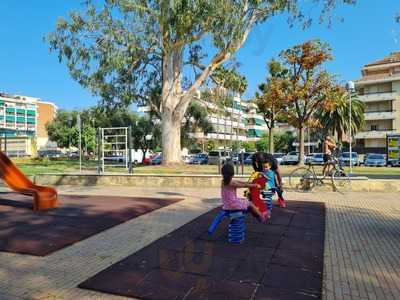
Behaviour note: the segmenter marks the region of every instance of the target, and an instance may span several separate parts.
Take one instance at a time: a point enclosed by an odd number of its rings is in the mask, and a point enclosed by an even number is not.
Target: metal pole
[[[101,128],[101,153],[102,165],[102,169],[101,169],[103,173],[105,171],[104,154],[104,128]]]
[[[352,125],[352,103],[351,90],[349,93],[349,136],[349,144],[350,166],[350,174],[352,174]]]
[[[97,128],[97,173],[100,174],[102,173],[102,168],[100,159],[101,155],[101,129],[99,128]]]
[[[244,154],[242,150],[241,153],[241,175],[244,175]]]
[[[238,109],[239,113],[238,112],[236,131],[236,137],[237,157],[238,159],[236,167],[236,172],[238,175],[239,171],[239,165],[241,162],[241,150],[240,148],[238,139],[240,126],[240,122],[241,104],[240,106],[241,101],[241,97],[239,97],[239,105],[237,109]]]
[[[77,116],[77,122],[79,134],[79,169],[81,173],[82,171],[82,152],[81,135],[81,118],[79,113]]]
[[[132,126],[129,126],[128,131],[128,147],[129,147],[128,151],[129,159],[128,157],[129,163],[129,174],[131,174],[133,173],[132,156]]]
[[[352,125],[352,97],[351,93],[355,90],[355,86],[354,82],[350,81],[346,83],[346,88],[348,92],[349,100],[349,162],[350,170],[349,174],[351,177],[352,173]]]

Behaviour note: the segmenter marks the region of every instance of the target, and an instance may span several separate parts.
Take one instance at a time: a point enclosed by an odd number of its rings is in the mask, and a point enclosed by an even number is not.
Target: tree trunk
[[[174,114],[167,111],[168,112],[163,112],[162,117],[162,143],[163,161],[163,165],[169,165],[178,164],[182,163],[181,152],[181,124],[182,118],[174,118]]]
[[[163,165],[182,164],[181,153],[181,128],[183,119],[189,102],[184,105],[178,106],[183,96],[181,83],[182,75],[182,49],[177,49],[168,53],[163,56],[163,72],[161,101],[162,105],[161,119],[162,125],[162,144],[163,158],[162,156]]]
[[[300,127],[299,129],[298,127],[299,133],[299,165],[304,165],[304,127]]]
[[[143,154],[142,158],[142,162],[140,163],[144,164],[146,156],[148,149],[149,148],[144,148],[146,149],[141,149],[141,150]]]
[[[273,131],[273,127],[270,127],[269,130],[269,152],[270,154],[274,154],[274,142],[273,138],[274,136]]]

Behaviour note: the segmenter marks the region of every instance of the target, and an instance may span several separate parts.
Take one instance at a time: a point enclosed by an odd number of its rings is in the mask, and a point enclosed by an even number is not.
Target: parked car
[[[220,150],[213,150],[209,152],[208,157],[208,164],[217,165],[215,164],[222,163],[227,160],[231,159],[231,151],[227,150],[228,151]]]
[[[253,160],[253,158],[255,154],[256,153],[250,153],[244,160],[244,164],[247,165],[251,165]]]
[[[40,157],[55,158],[65,157],[65,154],[60,150],[39,150],[38,152],[38,156]]]
[[[275,153],[274,152],[273,157],[277,160],[278,164],[282,164],[282,162],[284,154],[282,153]]]
[[[235,164],[240,163],[243,159],[243,163],[245,163],[245,161],[249,156],[253,154],[253,152],[244,152],[242,153],[236,153],[232,154],[232,160]]]
[[[340,163],[344,165],[350,165],[350,152],[343,152],[339,159]],[[352,152],[352,156],[351,161],[353,166],[359,166],[360,164],[359,159],[358,161],[358,156],[357,152]]]
[[[314,153],[310,153],[310,154],[305,155],[305,163],[308,164],[312,162],[313,157]]]
[[[364,164],[366,166],[386,166],[386,156],[383,154],[375,154],[371,153],[373,154],[368,154],[367,158],[365,159]]]
[[[298,163],[299,161],[299,152],[291,151],[293,152],[290,152],[284,156],[283,155],[281,164],[284,165],[290,165],[290,164],[294,165]]]
[[[182,157],[183,162],[187,164],[190,164],[193,159],[195,156],[194,154],[188,154],[190,155],[186,155]]]
[[[310,161],[311,164],[316,165],[323,165],[324,163],[323,156],[325,155],[322,153],[313,153],[312,157]]]
[[[145,165],[150,165],[152,164],[152,160],[158,156],[160,154],[158,153],[152,153],[154,154],[149,155],[151,156],[145,157],[144,162]]]
[[[70,152],[67,154],[68,158],[73,158],[71,159],[79,158],[79,151],[72,151],[74,152]]]
[[[152,159],[151,164],[154,165],[160,165],[162,162],[162,154],[158,154],[155,158]]]
[[[208,155],[205,153],[199,153],[201,154],[196,154],[196,155],[192,157],[191,161],[188,163],[193,164],[197,164],[199,165],[208,164]]]

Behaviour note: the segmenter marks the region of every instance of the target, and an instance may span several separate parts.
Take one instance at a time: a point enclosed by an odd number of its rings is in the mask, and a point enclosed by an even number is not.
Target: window
[[[376,125],[371,125],[371,131],[375,131],[378,130],[378,126]]]

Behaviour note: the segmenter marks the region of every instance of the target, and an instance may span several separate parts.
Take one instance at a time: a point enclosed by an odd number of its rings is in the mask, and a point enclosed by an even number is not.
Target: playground
[[[197,299],[207,285],[213,292],[211,282],[219,282],[219,294],[209,298],[224,299],[223,295],[231,295],[232,289],[236,292],[232,299],[317,299],[322,297],[310,297],[308,293],[319,287],[323,299],[396,299],[400,296],[397,249],[400,245],[398,219],[400,207],[395,194],[355,193],[338,197],[336,193],[310,194],[287,193],[288,205],[287,211],[274,207],[275,218],[270,221],[278,223],[262,225],[247,218],[247,241],[239,246],[226,243],[226,227],[222,223],[210,239],[204,235],[220,203],[218,189],[185,189],[113,187],[82,187],[62,186],[58,188],[60,195],[114,196],[135,197],[163,197],[185,198],[183,200],[132,219],[43,257],[5,252],[0,252],[0,299],[129,299],[126,295],[144,295],[157,280],[167,275],[167,283],[171,289],[168,295],[192,283],[193,278],[200,279],[196,293],[187,299]],[[299,223],[288,223],[286,215],[313,215],[313,229],[304,228],[304,218],[300,218]],[[322,236],[317,226],[324,227],[318,220],[322,206],[326,206],[324,248],[319,247]],[[321,262],[308,255],[301,257],[300,253],[308,253],[323,250],[323,274],[322,279],[315,267],[319,267]],[[242,257],[264,263],[241,264],[241,272],[233,272],[232,268],[242,261]],[[309,274],[306,285],[295,270],[308,270],[303,276]],[[189,255],[175,255],[184,244]],[[250,287],[258,296],[247,298]],[[149,297],[159,295],[160,289],[155,289]],[[138,280],[138,276],[144,280],[140,285],[134,285]],[[219,269],[213,280],[209,274]],[[220,257],[210,264],[210,257]],[[182,273],[189,278],[183,282]],[[153,273],[149,273],[149,267],[154,267]],[[112,280],[116,285],[105,284]],[[300,290],[295,298],[292,293]],[[244,281],[239,283],[234,276]],[[277,251],[279,247],[288,250]],[[163,253],[156,249],[166,249]],[[289,252],[297,253],[290,257]],[[284,281],[279,275],[284,274]],[[280,243],[277,249],[277,239]],[[256,288],[252,285],[256,281]]]
[[[264,225],[250,215],[242,215],[243,227],[240,232],[232,231],[232,225],[237,216],[222,219],[211,235],[210,226],[221,211],[220,189],[216,187],[190,188],[107,186],[102,185],[78,186],[59,185],[56,189],[35,184],[18,169],[4,154],[0,163],[2,178],[12,190],[3,187],[0,193],[0,299],[268,299],[396,299],[400,295],[397,250],[400,245],[398,217],[400,206],[394,193],[376,194],[349,193],[342,195],[330,192],[320,193],[301,193],[287,192],[287,208],[282,208],[274,201],[265,203],[272,216]]]

